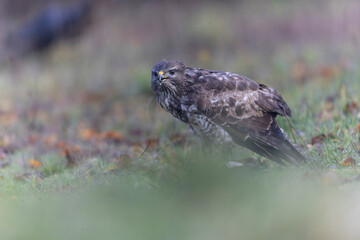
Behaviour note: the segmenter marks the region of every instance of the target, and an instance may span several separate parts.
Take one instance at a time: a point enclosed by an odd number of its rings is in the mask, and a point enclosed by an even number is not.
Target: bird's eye
[[[170,75],[174,75],[175,74],[175,70],[170,70],[169,73]]]
[[[158,73],[157,72],[153,72],[153,76],[156,77],[158,77]]]

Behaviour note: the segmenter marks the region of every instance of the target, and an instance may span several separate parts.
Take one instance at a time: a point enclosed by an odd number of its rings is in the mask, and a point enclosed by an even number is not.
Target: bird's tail
[[[236,143],[245,147],[263,156],[280,164],[284,165],[284,161],[293,163],[294,165],[300,165],[309,161],[297,148],[291,141],[285,132],[277,125],[276,121],[274,121],[270,129],[266,132],[249,132],[236,126],[236,129],[232,128],[228,129],[228,131]]]
[[[308,162],[308,158],[301,153],[301,152],[296,146],[289,138],[285,132],[280,128],[279,128],[282,133],[283,134],[285,139],[283,143],[279,145],[279,152],[275,151],[273,151],[273,157],[279,157],[284,160],[287,161],[291,162],[297,165]]]

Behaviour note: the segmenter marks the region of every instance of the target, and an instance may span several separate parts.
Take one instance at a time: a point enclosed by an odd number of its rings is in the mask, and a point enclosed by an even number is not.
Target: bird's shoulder
[[[185,74],[186,84],[189,86],[200,87],[206,91],[213,91],[217,93],[228,91],[256,91],[259,87],[258,83],[244,76],[235,73],[223,71],[208,70],[199,68],[193,68],[187,67],[185,70]]]

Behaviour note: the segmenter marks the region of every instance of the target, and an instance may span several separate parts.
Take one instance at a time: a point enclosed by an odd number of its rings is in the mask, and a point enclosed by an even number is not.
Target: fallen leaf
[[[331,79],[332,79],[336,76],[337,72],[337,69],[335,67],[331,66],[320,66],[318,70],[321,77],[328,80]]]
[[[108,140],[116,142],[120,142],[124,140],[124,138],[122,134],[120,132],[116,131],[106,131],[99,134],[99,138],[102,140]]]
[[[114,165],[108,167],[104,170],[111,171],[116,169],[118,168]]]
[[[113,165],[109,166],[103,170],[103,173],[116,173],[118,170],[117,166]]]
[[[44,142],[47,146],[51,146],[55,145],[58,141],[58,139],[57,135],[53,134],[52,135],[46,136],[44,140]]]
[[[348,166],[352,166],[356,165],[356,160],[350,157],[349,157],[340,164],[344,167]]]
[[[77,161],[79,158],[79,156],[82,152],[79,146],[75,145],[76,146],[68,146],[64,148],[61,154],[67,159],[67,166],[72,167],[74,167],[76,165]]]
[[[42,163],[37,160],[33,159],[29,159],[29,163],[31,168],[36,169],[42,167]]]
[[[82,128],[79,130],[79,134],[82,140],[90,140],[98,137],[99,135],[98,131],[94,130],[96,129],[86,128]]]
[[[318,135],[312,138],[311,141],[311,145],[322,144],[325,139],[326,139],[326,135],[325,134],[322,134]]]
[[[148,138],[145,142],[145,146],[147,149],[148,150],[152,150],[157,149],[159,148],[159,144],[160,142],[159,138]]]
[[[347,102],[345,109],[346,113],[352,114],[356,112],[357,112],[358,105],[357,102],[353,101],[348,103]]]
[[[84,128],[79,130],[79,134],[82,140],[96,140],[105,141],[103,140],[118,142],[122,142],[124,139],[123,135],[120,132],[116,131],[110,131],[98,132],[97,130],[89,128]]]
[[[82,152],[79,146],[75,145],[76,146],[65,146],[67,147],[63,148],[62,155],[65,156],[68,154],[66,153],[73,155],[78,155],[82,153]]]
[[[55,145],[55,147],[56,147],[60,149],[65,149],[67,146],[66,142],[62,141],[58,141]]]

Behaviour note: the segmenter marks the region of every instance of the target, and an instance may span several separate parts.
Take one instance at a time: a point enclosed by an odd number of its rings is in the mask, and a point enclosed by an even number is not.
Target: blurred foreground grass
[[[176,177],[171,174],[161,179],[147,173],[138,171],[123,171],[114,175],[83,175],[75,170],[72,174],[62,174],[40,182],[34,181],[13,186],[0,201],[2,215],[0,227],[3,239],[162,239],[344,239],[355,239],[360,235],[357,218],[359,211],[359,187],[357,182],[344,183],[329,173],[319,173],[307,169],[270,169],[238,168],[230,169],[217,161],[219,156],[203,158],[198,156],[186,157],[192,167],[176,170],[182,174]],[[22,194],[17,197],[10,197],[9,193]],[[66,194],[70,188],[77,191],[70,194]]]
[[[126,5],[101,11],[94,27],[78,42],[57,44],[48,54],[30,57],[3,67],[0,72],[0,225],[1,239],[360,239],[360,233],[357,220],[360,211],[359,166],[359,118],[360,60],[358,54],[359,33],[353,26],[360,6],[355,0],[341,4],[336,1],[301,2],[289,1],[245,1],[228,5],[210,4],[175,4],[152,1],[141,8]],[[157,106],[151,94],[149,72],[154,63],[164,57],[179,59],[192,66],[232,71],[246,75],[279,90],[293,111],[293,125],[302,139],[297,140],[314,163],[300,168],[284,168],[263,159],[239,147],[228,149],[204,149],[185,125],[177,122]],[[229,161],[245,163],[251,166],[230,168],[225,165]],[[281,126],[290,134],[286,121],[280,120]]]

